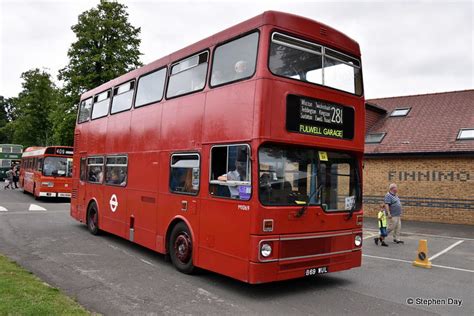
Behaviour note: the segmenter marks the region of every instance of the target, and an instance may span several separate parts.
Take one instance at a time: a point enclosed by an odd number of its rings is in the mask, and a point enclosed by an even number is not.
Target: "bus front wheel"
[[[168,247],[171,261],[178,271],[183,273],[190,274],[194,271],[195,267],[194,267],[192,258],[193,254],[193,244],[191,234],[187,226],[184,222],[180,222],[174,226],[170,235]]]
[[[95,203],[92,203],[89,208],[87,214],[87,226],[90,233],[94,235],[98,235],[99,231],[98,218],[98,212],[97,207]]]

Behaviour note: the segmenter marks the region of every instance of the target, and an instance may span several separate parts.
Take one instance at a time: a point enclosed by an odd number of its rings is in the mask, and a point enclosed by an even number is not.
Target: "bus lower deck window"
[[[170,184],[169,182],[170,191],[175,193],[192,194],[194,195],[198,193],[199,189],[199,180],[200,172],[199,159],[199,155],[195,154],[176,154],[171,156]]]
[[[211,149],[211,164],[210,187],[210,191],[211,195],[235,199],[245,200],[249,200],[251,195],[251,185],[250,174],[251,172],[249,154],[250,156],[250,149],[248,145],[230,145],[226,146],[216,146]]]
[[[113,185],[122,186],[126,186],[127,182],[128,164],[128,160],[127,156],[110,156],[106,158],[105,181],[106,184]]]

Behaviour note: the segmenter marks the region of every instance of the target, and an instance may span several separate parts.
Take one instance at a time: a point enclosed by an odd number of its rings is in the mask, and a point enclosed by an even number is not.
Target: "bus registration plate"
[[[305,276],[309,276],[319,274],[323,274],[328,273],[327,265],[322,267],[306,269],[305,272]]]

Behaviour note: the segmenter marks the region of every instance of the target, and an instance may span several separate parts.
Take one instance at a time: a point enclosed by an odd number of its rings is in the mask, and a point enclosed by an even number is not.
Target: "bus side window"
[[[78,123],[82,123],[88,121],[90,117],[92,105],[92,98],[87,98],[89,99],[85,100],[80,103],[78,119]]]
[[[41,172],[43,167],[43,158],[39,158],[37,162],[37,171]]]
[[[138,81],[135,105],[136,108],[152,103],[161,101],[163,97],[164,88],[166,75],[167,73],[167,68],[163,68],[158,70],[140,77]]]
[[[176,193],[189,194],[196,195],[199,190],[200,164],[199,154],[175,154],[171,156],[170,171],[170,181],[169,183],[170,191]]]
[[[114,88],[111,110],[111,114],[112,114],[128,110],[131,108],[135,83],[134,79],[133,80]]]
[[[251,77],[255,73],[259,33],[255,32],[239,38],[216,47],[213,59],[211,81],[211,86],[216,86],[240,80]]]
[[[104,158],[102,157],[91,157],[89,158],[88,159],[87,178],[88,182],[101,184],[103,181],[103,170]]]
[[[84,157],[82,157],[80,161],[80,181],[86,181],[87,175],[87,159]]]
[[[166,97],[170,98],[202,90],[205,86],[206,77],[208,65],[208,57],[209,53],[205,51],[178,62],[172,65],[168,83],[168,87]]]
[[[94,119],[106,116],[108,115],[109,108],[110,102],[110,90],[106,91],[94,96],[94,101],[93,105],[91,118]]]
[[[105,183],[109,185],[126,186],[127,182],[128,156],[108,156],[106,158]]]
[[[249,200],[251,195],[251,178],[250,151],[250,147],[247,145],[227,145],[223,146],[214,146],[211,150],[211,162],[210,185],[210,194],[216,196],[242,200]]]

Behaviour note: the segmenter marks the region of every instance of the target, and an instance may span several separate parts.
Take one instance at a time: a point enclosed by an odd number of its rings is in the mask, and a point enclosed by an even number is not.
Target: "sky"
[[[374,98],[469,89],[474,88],[474,0],[448,1],[392,1],[388,0],[358,1],[300,1],[296,0],[274,1],[186,1],[130,0],[121,2],[128,6],[129,20],[136,27],[141,27],[141,61],[146,64],[231,26],[268,10],[277,10],[304,16],[329,25],[356,40],[361,46],[365,94],[367,99]],[[75,37],[70,27],[77,23],[78,14],[96,5],[99,0],[0,0],[0,96],[15,97],[21,90],[21,73],[33,68],[47,69],[56,80],[57,72],[68,63],[67,52]]]

